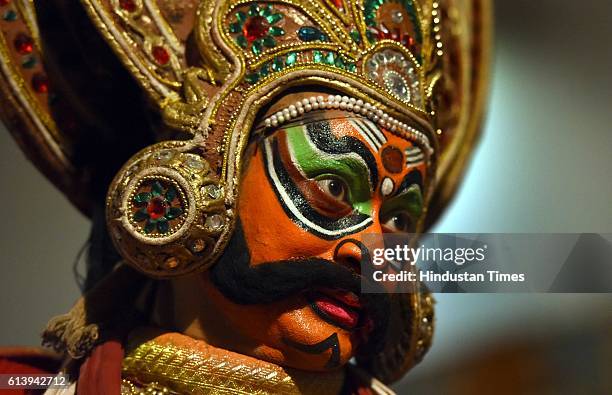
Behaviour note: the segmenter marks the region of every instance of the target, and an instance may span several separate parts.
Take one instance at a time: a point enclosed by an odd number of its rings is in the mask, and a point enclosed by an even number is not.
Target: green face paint
[[[420,186],[416,185],[412,185],[403,192],[396,196],[391,198],[385,202],[381,208],[381,217],[388,217],[399,212],[407,212],[415,223],[420,217],[423,211],[423,199]]]
[[[370,174],[367,163],[355,152],[344,153],[322,152],[308,138],[306,125],[300,125],[286,129],[286,134],[289,147],[298,166],[307,178],[320,179],[335,177],[342,179],[348,187],[348,200],[355,209],[364,214],[371,215],[372,211],[372,195],[373,187],[370,183]]]

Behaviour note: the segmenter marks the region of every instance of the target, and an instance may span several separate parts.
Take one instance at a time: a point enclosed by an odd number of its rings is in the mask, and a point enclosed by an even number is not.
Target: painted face
[[[359,263],[365,248],[361,242],[364,233],[414,232],[423,211],[423,195],[426,170],[424,155],[419,147],[377,126],[366,118],[350,113],[332,110],[309,113],[308,117],[279,128],[259,143],[244,174],[238,207],[239,223],[225,254],[204,277],[207,296],[243,340],[235,342],[237,351],[286,366],[310,370],[324,370],[339,367],[359,352],[371,352],[376,340],[382,337],[388,314],[387,295],[360,295]]]

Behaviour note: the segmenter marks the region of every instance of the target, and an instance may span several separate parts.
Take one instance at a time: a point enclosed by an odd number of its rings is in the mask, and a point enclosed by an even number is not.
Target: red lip
[[[361,304],[358,297],[354,293],[340,290],[322,290],[321,292],[317,292],[310,295],[310,299],[314,311],[325,320],[335,325],[345,329],[354,329],[359,322],[360,314],[357,310],[361,308]]]

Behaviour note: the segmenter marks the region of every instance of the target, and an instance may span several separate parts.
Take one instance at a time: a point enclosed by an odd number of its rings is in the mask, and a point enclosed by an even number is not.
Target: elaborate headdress
[[[2,109],[3,119],[38,166],[83,212],[90,212],[98,174],[117,170],[115,163],[145,146],[125,163],[112,182],[105,202],[108,228],[118,250],[129,263],[152,277],[165,277],[203,270],[216,261],[232,232],[236,218],[236,204],[245,147],[254,137],[255,124],[274,99],[289,91],[303,89],[328,93],[294,104],[262,121],[259,133],[306,112],[322,108],[339,108],[360,113],[392,132],[415,143],[429,164],[430,179],[425,196],[430,208],[420,228],[424,229],[436,218],[453,193],[479,129],[486,83],[489,30],[489,3],[485,0],[454,1],[414,0],[215,0],[82,0],[89,21],[79,6],[61,3],[34,6],[30,1],[0,1],[0,34]],[[364,362],[374,374],[387,380],[396,378],[422,356],[431,339],[432,298],[415,292],[398,303],[404,309],[401,336],[390,342],[384,353]],[[117,89],[127,69],[153,104],[151,109],[135,104],[131,120],[128,105],[139,97],[126,95]],[[115,60],[90,27],[101,34],[125,69],[120,72]],[[98,141],[106,152],[98,152],[95,161],[83,157]],[[100,103],[100,97],[123,105],[114,116],[108,109],[113,103]],[[103,113],[110,125],[96,129],[95,121]],[[119,134],[105,135],[117,122],[124,125]],[[125,92],[131,90],[130,81],[125,82]]]

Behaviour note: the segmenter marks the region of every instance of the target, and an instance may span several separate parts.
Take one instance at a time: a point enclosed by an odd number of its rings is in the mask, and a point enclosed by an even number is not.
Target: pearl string
[[[346,96],[334,95],[330,95],[326,98],[319,96],[314,96],[300,100],[277,112],[264,120],[265,127],[276,127],[288,122],[306,113],[321,109],[339,109],[363,115],[381,127],[385,128],[394,132],[400,131],[406,133],[411,138],[426,148],[429,154],[433,153],[428,137],[423,133],[408,125],[393,118],[380,109],[362,100]]]

